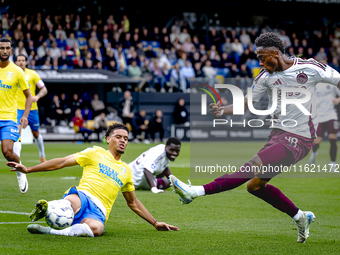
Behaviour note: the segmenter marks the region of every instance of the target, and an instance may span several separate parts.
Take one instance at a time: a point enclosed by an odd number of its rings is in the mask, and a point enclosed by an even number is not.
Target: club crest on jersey
[[[13,76],[13,72],[7,72],[7,79],[11,79]]]
[[[121,170],[122,173],[125,177],[126,172],[126,168],[123,166],[122,165]]]
[[[302,72],[298,74],[296,78],[297,82],[301,84],[305,84],[308,80],[308,76],[304,73]]]

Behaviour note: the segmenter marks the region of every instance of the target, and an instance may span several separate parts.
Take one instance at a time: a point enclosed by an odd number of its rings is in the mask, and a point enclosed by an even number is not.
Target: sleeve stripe
[[[324,71],[326,71],[326,65],[323,64],[319,62],[311,60],[303,61],[304,60],[299,60],[298,64],[300,65],[303,64],[311,64],[319,67],[320,68]]]

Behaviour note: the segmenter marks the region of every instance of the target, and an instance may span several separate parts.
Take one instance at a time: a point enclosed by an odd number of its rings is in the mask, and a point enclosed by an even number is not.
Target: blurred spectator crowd
[[[94,94],[92,98],[85,92],[80,94],[74,93],[71,98],[67,93],[62,92],[60,95],[54,94],[50,103],[49,108],[47,116],[42,120],[44,125],[49,125],[54,126],[56,125],[73,127],[76,133],[81,133],[85,142],[90,142],[89,137],[92,133],[96,133],[97,140],[100,141],[105,137],[105,133],[110,122],[120,122],[126,124],[131,131],[129,139],[137,143],[142,142],[148,143],[155,140],[163,141],[165,133],[164,118],[162,110],[156,109],[148,118],[146,110],[142,108],[136,112],[136,103],[131,95],[130,91],[126,90],[115,108],[110,105],[106,105],[99,97],[98,94]],[[174,124],[189,125],[189,113],[185,106],[185,100],[179,97],[173,109],[172,118]]]
[[[85,17],[73,14],[51,16],[38,13],[34,15],[21,15],[2,13],[1,18],[0,35],[12,40],[13,51],[12,60],[19,54],[24,54],[28,56],[28,68],[35,69],[55,70],[62,69],[103,69],[131,77],[139,81],[138,85],[132,89],[136,91],[156,92],[172,92],[177,91],[190,92],[190,84],[194,82],[212,85],[225,82],[225,79],[229,79],[243,89],[251,85],[251,80],[260,70],[256,56],[254,41],[259,34],[268,31],[273,31],[279,34],[286,47],[286,55],[291,56],[299,56],[303,58],[314,58],[320,62],[327,63],[339,72],[340,42],[340,27],[328,28],[301,34],[293,31],[288,33],[282,29],[274,29],[268,28],[259,30],[254,28],[211,27],[207,35],[198,37],[196,31],[191,30],[187,22],[176,20],[168,27],[138,27],[138,24],[130,24],[127,15],[123,15],[122,20],[117,20],[111,15],[100,20],[94,20],[89,14]]]

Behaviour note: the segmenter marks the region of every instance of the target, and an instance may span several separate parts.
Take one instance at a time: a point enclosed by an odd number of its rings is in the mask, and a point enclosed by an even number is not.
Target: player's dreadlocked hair
[[[114,130],[118,129],[122,129],[127,131],[128,134],[129,132],[129,130],[127,126],[121,123],[117,123],[119,122],[115,123],[108,127],[108,129],[107,129],[105,137],[109,137]]]
[[[260,36],[256,38],[255,43],[256,47],[262,47],[266,48],[267,47],[274,47],[280,50],[280,51],[283,55],[285,52],[285,47],[283,42],[275,33],[271,32],[267,32],[260,35]]]

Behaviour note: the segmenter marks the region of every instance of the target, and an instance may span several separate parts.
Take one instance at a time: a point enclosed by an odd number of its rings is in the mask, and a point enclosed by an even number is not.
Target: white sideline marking
[[[61,179],[69,179],[74,180],[78,178],[76,177],[61,177]]]
[[[0,213],[14,214],[25,215],[30,215],[30,213],[21,212],[7,211],[0,211]]]
[[[0,224],[23,224],[34,223],[32,222],[0,222]],[[34,222],[35,223],[45,223],[47,222],[39,221],[38,222]]]

